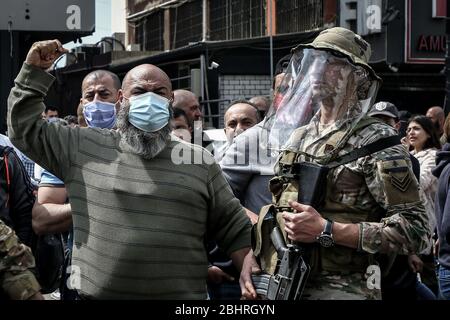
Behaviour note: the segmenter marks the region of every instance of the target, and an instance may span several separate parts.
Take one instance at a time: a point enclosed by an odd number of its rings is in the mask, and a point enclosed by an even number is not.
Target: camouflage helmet
[[[359,35],[345,28],[339,27],[335,27],[329,29],[323,30],[311,43],[299,45],[293,49],[293,51],[304,48],[311,48],[321,50],[326,50],[335,52],[342,54],[353,64],[362,66],[370,73],[372,77],[378,80],[381,80],[370,66],[368,62],[371,55],[371,46]]]

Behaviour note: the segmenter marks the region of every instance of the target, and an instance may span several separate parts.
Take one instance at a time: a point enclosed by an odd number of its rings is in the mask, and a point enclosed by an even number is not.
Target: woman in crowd
[[[436,177],[432,175],[431,171],[435,168],[436,153],[441,147],[438,135],[434,126],[430,119],[422,115],[418,115],[411,118],[408,124],[407,131],[407,139],[411,149],[411,154],[417,158],[420,164],[420,179],[419,181],[421,198],[424,204],[428,218],[430,235],[433,235],[436,226],[435,209],[435,198],[437,187],[437,181]],[[435,268],[433,252],[433,240],[431,237],[429,245],[423,252],[420,252],[420,259],[414,255],[409,259],[414,272],[420,272],[423,282],[437,295],[438,289],[435,273]]]

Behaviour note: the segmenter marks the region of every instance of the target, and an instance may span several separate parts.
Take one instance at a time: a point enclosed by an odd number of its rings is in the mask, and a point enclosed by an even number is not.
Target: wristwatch
[[[328,248],[334,246],[334,242],[332,232],[333,221],[326,219],[326,223],[324,229],[320,235],[316,238],[317,242],[323,247]]]

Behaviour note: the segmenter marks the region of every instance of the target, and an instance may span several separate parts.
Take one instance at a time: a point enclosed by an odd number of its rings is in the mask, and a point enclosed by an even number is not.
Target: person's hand
[[[415,273],[421,272],[423,268],[423,263],[421,259],[415,254],[412,254],[408,256],[408,264],[411,270]]]
[[[36,293],[27,300],[45,300],[45,299],[41,293],[39,292]]]
[[[257,299],[257,294],[252,281],[251,275],[255,273],[256,274],[262,272],[258,264],[254,255],[253,254],[253,250],[250,250],[246,256],[244,260],[241,272],[239,281],[241,289],[242,299],[248,299],[252,300]]]
[[[30,65],[40,68],[44,70],[48,69],[58,57],[69,51],[62,47],[61,43],[56,39],[54,40],[50,40],[35,42],[30,49],[27,55],[25,62]]]
[[[407,136],[404,137],[400,139],[402,140],[400,140],[403,146],[404,145],[407,149],[409,152],[410,145],[409,138],[408,140]]]
[[[215,283],[213,284],[218,284],[222,283],[226,281],[233,281],[235,277],[233,277],[222,270],[219,267],[215,266],[210,266],[208,269],[208,274],[207,278],[208,282]]]
[[[316,241],[317,236],[321,234],[325,226],[326,221],[313,207],[293,201],[289,201],[289,205],[296,211],[295,213],[283,212],[282,215],[285,221],[285,230],[290,240],[306,243],[311,243]]]

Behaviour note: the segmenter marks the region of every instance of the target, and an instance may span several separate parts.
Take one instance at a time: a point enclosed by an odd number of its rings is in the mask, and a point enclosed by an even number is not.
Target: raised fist
[[[28,64],[45,70],[49,68],[57,58],[68,51],[67,49],[63,48],[59,40],[50,40],[35,42],[30,49],[27,55],[25,62]]]

